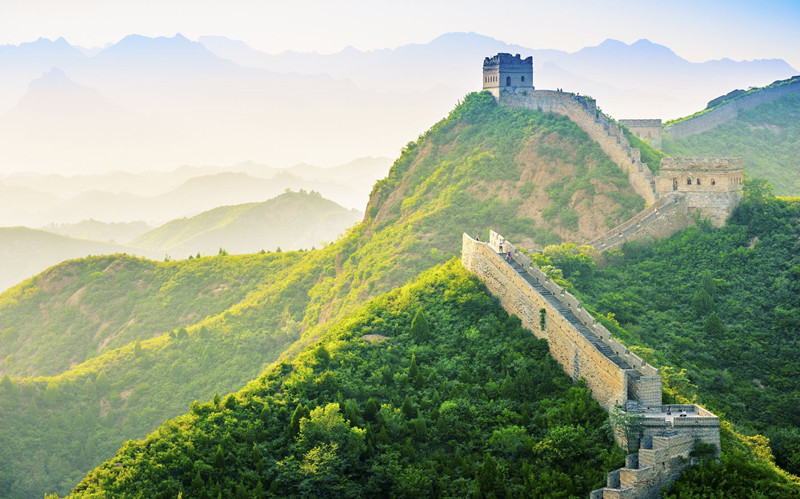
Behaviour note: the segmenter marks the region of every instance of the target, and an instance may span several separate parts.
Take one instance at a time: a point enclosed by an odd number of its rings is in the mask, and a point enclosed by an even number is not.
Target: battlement
[[[742,158],[719,158],[697,157],[668,157],[661,160],[661,172],[677,170],[677,171],[720,172],[729,172],[743,173],[743,163]]]
[[[524,59],[521,58],[520,54],[512,55],[508,53],[499,53],[492,57],[485,57],[483,65],[484,68],[491,68],[502,65],[511,67],[516,66],[533,69],[533,57],[531,56]]]
[[[659,371],[631,352],[590,314],[573,295],[548,278],[532,261],[496,232],[490,231],[488,242],[480,242],[465,234],[462,238],[462,264],[481,279],[507,312],[520,318],[522,325],[536,336],[547,340],[550,354],[574,380],[583,379],[595,400],[608,411],[621,411],[639,423],[612,420],[615,439],[619,445],[639,452],[627,455],[625,468],[608,473],[607,486],[591,493],[591,499],[657,497],[663,487],[674,481],[691,462],[688,458],[696,443],[703,442],[719,447],[719,418],[704,408],[692,404],[666,406],[662,404],[662,383]],[[503,257],[509,250],[514,257]]]

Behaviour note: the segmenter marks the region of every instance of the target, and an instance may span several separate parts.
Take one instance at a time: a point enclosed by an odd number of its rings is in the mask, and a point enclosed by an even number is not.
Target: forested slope
[[[547,344],[521,329],[519,319],[509,317],[477,281],[454,260],[420,276],[416,281],[376,299],[341,321],[319,330],[320,341],[305,348],[292,362],[277,363],[242,391],[222,399],[194,405],[188,414],[167,422],[143,441],[129,443],[76,487],[74,496],[101,494],[116,497],[219,497],[311,496],[320,497],[531,496],[585,496],[604,481],[604,472],[622,463],[622,451],[613,445],[606,414],[583,387],[574,386],[547,352]]]

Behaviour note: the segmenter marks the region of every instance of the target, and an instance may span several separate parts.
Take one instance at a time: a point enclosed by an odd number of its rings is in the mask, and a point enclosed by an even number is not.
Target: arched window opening
[[[699,185],[697,186],[701,185],[701,179],[699,178],[697,179],[696,180],[696,185]]]
[[[711,180],[711,184],[713,187],[716,183],[715,179],[712,178]]]
[[[678,189],[678,182],[677,178],[673,178],[672,189],[673,191],[677,191]]]
[[[511,86],[511,78],[509,75],[506,79],[506,86]]]
[[[688,177],[687,180],[687,185],[692,185],[692,181],[691,177]]]
[[[525,81],[525,77],[523,74],[521,77],[521,81],[523,82]]]

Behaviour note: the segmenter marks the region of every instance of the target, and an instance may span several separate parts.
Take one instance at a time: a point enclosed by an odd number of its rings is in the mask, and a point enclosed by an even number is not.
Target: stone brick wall
[[[800,81],[795,82],[773,88],[768,88],[752,94],[744,96],[722,105],[700,116],[671,125],[665,126],[664,135],[670,137],[674,140],[705,132],[736,118],[740,111],[752,109],[762,104],[793,93],[800,93]]]
[[[550,280],[508,242],[504,241],[504,251],[511,250],[516,253],[515,258],[531,276],[555,296],[562,305],[566,306],[583,325],[590,329],[597,339],[612,350],[626,366],[621,367],[603,353],[558,310],[538,292],[515,270],[497,254],[500,236],[492,231],[488,244],[477,242],[464,233],[462,249],[462,264],[483,280],[492,294],[497,296],[506,311],[519,317],[524,327],[531,330],[538,337],[547,339],[551,354],[574,379],[584,378],[595,399],[608,411],[616,405],[623,405],[628,401],[630,388],[647,396],[649,401],[660,403],[661,391],[661,380],[657,370],[645,363],[617,340],[612,339],[610,332],[600,324],[583,308],[575,297]],[[545,309],[545,329],[541,328],[540,309]],[[659,400],[654,399],[656,392]]]
[[[508,90],[502,88],[493,93],[501,105],[513,108],[523,108],[536,109],[545,112],[552,112],[566,116],[581,127],[628,176],[629,183],[639,195],[643,197],[648,204],[652,204],[656,199],[652,173],[645,163],[641,163],[639,150],[631,147],[630,143],[616,124],[604,114],[597,111],[596,100],[571,93],[551,90],[528,90],[524,89]]]

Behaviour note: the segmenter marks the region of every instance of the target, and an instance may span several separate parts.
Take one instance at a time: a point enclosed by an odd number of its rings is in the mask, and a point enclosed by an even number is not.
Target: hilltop
[[[252,253],[260,250],[280,248],[284,250],[305,249],[335,240],[346,228],[363,218],[363,213],[353,210],[348,210],[330,200],[325,199],[318,193],[295,192],[287,192],[267,201],[215,208],[192,217],[172,221],[137,237],[129,243],[134,246],[167,253],[176,256],[196,253],[210,255],[222,248],[233,254]]]

